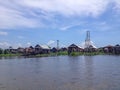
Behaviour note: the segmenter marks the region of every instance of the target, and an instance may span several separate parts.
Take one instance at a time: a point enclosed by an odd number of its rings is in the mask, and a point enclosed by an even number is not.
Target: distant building
[[[35,54],[41,54],[42,52],[42,47],[41,46],[37,44],[35,47]]]
[[[54,53],[58,52],[57,51],[57,48],[53,47],[50,51]]]
[[[97,48],[95,46],[91,45],[87,48],[84,48],[84,51],[87,52],[96,52],[97,50]]]
[[[27,48],[25,48],[24,51],[24,55],[34,55],[35,53],[34,54],[34,49],[29,47]]]
[[[10,46],[9,49],[7,49],[9,53],[16,54],[17,53],[17,49],[15,49]]]
[[[20,47],[17,49],[17,52],[23,54],[24,52],[24,48]]]
[[[42,54],[46,54],[50,53],[50,47],[47,45],[41,45],[42,53]]]
[[[47,45],[36,45],[35,48],[35,53],[38,54],[46,54],[50,53],[50,47]]]
[[[73,52],[80,52],[84,50],[80,47],[74,44],[71,44],[68,48],[68,54],[72,53]]]
[[[109,45],[104,47],[103,46],[103,51],[106,53],[113,53],[113,47],[115,46]]]
[[[118,43],[117,45],[113,47],[113,53],[116,54],[120,54],[120,45]]]
[[[61,47],[59,51],[67,51],[69,49],[65,47],[62,47],[62,49]]]

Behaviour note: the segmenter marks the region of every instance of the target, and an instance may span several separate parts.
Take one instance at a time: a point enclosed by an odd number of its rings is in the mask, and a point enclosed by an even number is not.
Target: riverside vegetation
[[[28,55],[28,57],[42,57],[55,56],[68,55],[68,52],[66,51],[59,51],[61,52],[57,52],[55,53],[51,52],[47,54],[42,54],[32,55]],[[101,52],[73,52],[68,56],[78,56],[83,55],[87,56],[98,55],[104,55],[107,53]],[[22,54],[18,53],[14,54],[10,53],[0,53],[0,57],[8,57],[21,56],[25,56]]]

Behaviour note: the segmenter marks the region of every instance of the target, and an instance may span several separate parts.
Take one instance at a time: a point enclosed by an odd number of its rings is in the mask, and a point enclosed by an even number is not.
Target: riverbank
[[[46,57],[57,56],[61,56],[68,55],[68,53],[69,52],[66,51],[62,52],[53,53],[45,54],[41,54],[33,55],[29,55],[15,54],[0,54],[0,57],[14,57],[18,56],[31,57]],[[113,55],[113,54],[101,52],[71,52],[73,53],[69,54],[69,56],[83,56],[81,55],[88,56],[101,55]]]
[[[0,57],[10,57],[19,56],[23,56],[20,54],[0,54]]]

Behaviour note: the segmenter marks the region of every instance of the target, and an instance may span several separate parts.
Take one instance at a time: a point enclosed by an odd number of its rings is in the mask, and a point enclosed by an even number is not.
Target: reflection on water
[[[18,57],[10,58],[1,58],[0,61],[0,90],[120,90],[120,56],[83,56],[75,57],[63,56],[60,56],[56,57],[52,57],[32,58],[16,58]]]

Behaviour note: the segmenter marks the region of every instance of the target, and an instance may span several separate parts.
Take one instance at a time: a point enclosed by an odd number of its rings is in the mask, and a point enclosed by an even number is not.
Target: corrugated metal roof
[[[49,49],[51,48],[47,45],[40,45],[42,49]]]

